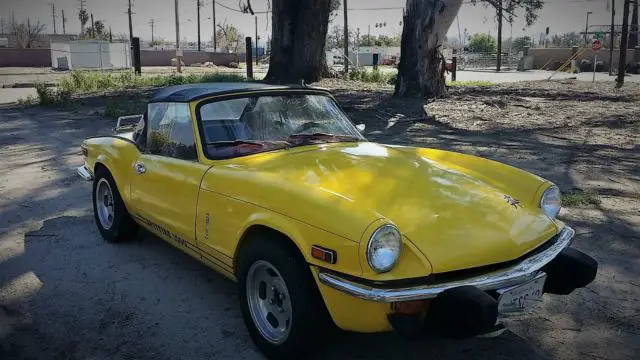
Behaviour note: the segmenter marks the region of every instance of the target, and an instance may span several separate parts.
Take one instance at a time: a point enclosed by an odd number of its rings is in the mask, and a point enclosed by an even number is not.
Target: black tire
[[[305,358],[304,353],[316,351],[323,347],[314,345],[325,341],[331,330],[334,326],[308,265],[295,246],[290,243],[288,239],[282,239],[276,234],[267,233],[254,236],[239,254],[236,273],[238,285],[240,304],[245,324],[256,347],[269,359],[296,359]],[[259,331],[251,315],[247,292],[247,279],[250,267],[258,261],[265,261],[273,266],[284,280],[290,297],[292,313],[291,327],[288,337],[281,344],[275,344],[266,339]]]
[[[96,170],[92,194],[93,202],[94,218],[97,226],[103,238],[108,242],[115,243],[125,241],[134,237],[138,229],[138,225],[133,220],[128,212],[120,195],[118,188],[109,171],[105,167],[101,167]],[[112,225],[108,228],[103,225],[98,214],[98,205],[96,199],[96,194],[99,184],[106,181],[111,191],[113,206],[113,217]]]

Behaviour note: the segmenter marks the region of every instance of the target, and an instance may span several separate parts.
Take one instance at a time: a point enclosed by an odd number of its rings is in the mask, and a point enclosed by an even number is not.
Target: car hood
[[[556,225],[539,210],[537,195],[546,182],[541,178],[513,167],[477,157],[438,150],[390,146],[364,142],[358,143],[311,146],[237,159],[231,164],[217,168],[221,173],[236,172],[238,182],[253,178],[264,191],[252,199],[244,199],[358,241],[369,224],[378,219],[384,218],[396,224],[405,237],[415,245],[431,262],[434,272],[445,272],[498,263],[516,259],[537,247],[557,233]],[[239,187],[227,186],[227,192],[239,192]],[[241,197],[239,193],[230,195]]]

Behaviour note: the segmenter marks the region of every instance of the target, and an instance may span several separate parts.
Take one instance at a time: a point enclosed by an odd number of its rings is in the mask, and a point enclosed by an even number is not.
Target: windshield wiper
[[[230,141],[221,141],[207,142],[206,145],[216,147],[231,147],[241,145],[254,145],[263,147],[271,145],[277,145],[282,147],[287,148],[291,146],[287,141],[268,141],[246,140],[232,140]]]
[[[246,144],[251,145],[256,145],[263,146],[266,144],[265,143],[257,141],[243,140],[233,140],[229,141],[221,141],[207,142],[206,145],[209,146],[234,146]]]
[[[356,136],[346,135],[339,135],[328,133],[316,132],[314,133],[305,133],[293,134],[288,137],[288,140],[327,140],[327,141],[331,140],[352,141],[356,142],[362,140]]]

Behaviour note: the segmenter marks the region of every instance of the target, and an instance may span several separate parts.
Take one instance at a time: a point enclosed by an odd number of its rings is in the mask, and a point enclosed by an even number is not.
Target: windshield
[[[305,95],[259,96],[238,98],[208,103],[201,106],[199,112],[206,151],[209,158],[216,159],[233,157],[288,147],[331,142],[362,141],[363,137],[331,98],[326,95]]]

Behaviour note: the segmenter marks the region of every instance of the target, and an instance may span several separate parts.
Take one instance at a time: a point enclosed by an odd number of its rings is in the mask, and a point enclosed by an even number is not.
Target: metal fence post
[[[99,42],[98,45],[99,45],[99,49],[100,65],[100,69],[103,70],[104,70],[103,60],[102,51],[102,42]]]
[[[252,50],[253,50],[252,43],[252,38],[250,37],[246,37],[245,42],[246,40],[246,54],[245,58],[247,75],[247,79],[252,80],[253,80],[253,71]]]
[[[454,82],[456,81],[457,63],[457,55],[454,55],[452,59],[452,69],[451,74],[452,82]]]
[[[132,45],[133,51],[134,67],[134,71],[137,76],[141,75],[141,62],[140,43],[140,39],[139,37],[135,37],[134,36]],[[177,60],[180,61],[180,59]]]

